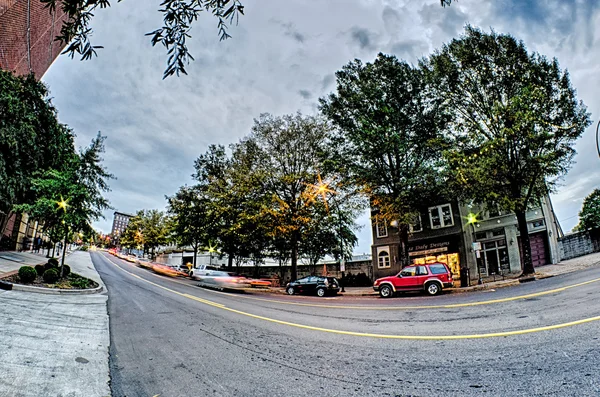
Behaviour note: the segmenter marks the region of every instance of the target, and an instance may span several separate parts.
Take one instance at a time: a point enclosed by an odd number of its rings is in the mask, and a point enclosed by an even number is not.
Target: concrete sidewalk
[[[109,324],[106,293],[90,295],[49,295],[29,292],[0,290],[0,343],[0,396],[30,397],[45,396],[90,396],[97,397],[110,396],[109,379]],[[67,258],[72,271],[102,283],[95,269],[87,252],[76,251]],[[23,260],[12,265],[17,269],[21,266],[46,262],[45,257],[19,252],[16,257]],[[0,258],[3,273],[10,267],[5,262],[13,259]]]
[[[38,264],[43,264],[47,262],[48,258],[46,258],[44,253],[31,253],[27,251],[22,252],[12,251],[0,251],[0,276],[7,273],[11,273],[18,270],[21,266],[34,266]]]

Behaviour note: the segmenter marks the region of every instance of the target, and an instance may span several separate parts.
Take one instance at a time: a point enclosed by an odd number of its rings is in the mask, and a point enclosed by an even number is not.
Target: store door
[[[530,235],[530,241],[532,260],[534,267],[545,265],[547,264],[546,259],[546,252],[545,235],[545,231],[540,233]]]
[[[489,275],[494,274],[498,274],[499,264],[497,251],[495,250],[491,250],[489,251],[484,251],[486,264],[487,264],[487,274]]]

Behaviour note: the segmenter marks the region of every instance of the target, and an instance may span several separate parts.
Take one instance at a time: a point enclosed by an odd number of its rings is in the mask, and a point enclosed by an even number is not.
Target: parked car
[[[125,257],[125,258],[128,262],[135,263],[137,262],[137,256],[132,254],[130,254]]]
[[[199,281],[198,286],[218,289],[223,290],[234,290],[247,288],[251,287],[250,280],[242,276],[239,276],[233,273],[222,271],[209,270],[205,274],[193,276]]]
[[[335,295],[339,292],[339,283],[337,279],[333,277],[317,276],[308,276],[286,284],[286,292],[289,296],[298,293],[315,294],[320,297],[322,297],[328,294]]]
[[[423,291],[430,295],[436,295],[442,292],[443,288],[448,288],[453,286],[452,274],[449,268],[444,263],[434,263],[430,264],[406,266],[398,275],[379,278],[374,282],[373,289],[379,292],[380,296],[384,298],[389,298],[398,292],[411,291]]]

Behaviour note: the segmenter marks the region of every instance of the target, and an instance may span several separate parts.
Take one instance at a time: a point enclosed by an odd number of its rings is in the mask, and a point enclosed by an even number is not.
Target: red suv
[[[447,265],[440,263],[432,263],[430,264],[406,266],[397,276],[390,276],[377,279],[373,286],[374,290],[379,292],[380,296],[384,298],[392,297],[396,292],[411,291],[424,291],[431,295],[436,295],[441,292],[443,288],[448,288],[453,286],[452,274]]]

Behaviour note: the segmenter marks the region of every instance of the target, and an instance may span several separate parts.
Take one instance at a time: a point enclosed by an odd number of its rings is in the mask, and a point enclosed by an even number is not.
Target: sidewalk
[[[22,266],[33,266],[46,263],[48,258],[45,257],[45,253],[30,253],[27,251],[22,252],[12,251],[0,251],[0,276],[17,271]]]
[[[45,396],[82,396],[99,397],[110,396],[109,379],[109,324],[106,293],[89,295],[50,295],[19,291],[0,291],[0,344],[0,396],[30,397]],[[40,254],[0,252],[0,275],[15,270],[24,265],[33,265],[46,262],[46,258]],[[66,259],[74,272],[85,276],[101,283],[101,279],[95,269],[87,252],[75,251]]]

